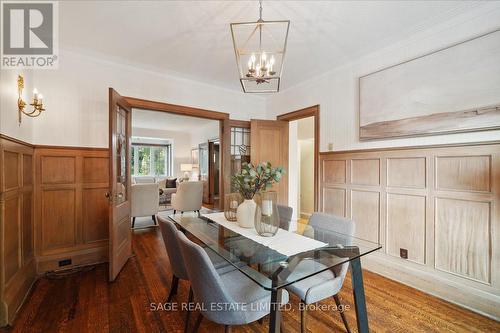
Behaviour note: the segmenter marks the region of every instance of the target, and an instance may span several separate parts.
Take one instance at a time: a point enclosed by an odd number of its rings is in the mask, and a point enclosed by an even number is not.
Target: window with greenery
[[[135,176],[172,176],[172,146],[170,145],[155,146],[132,144],[132,174]]]

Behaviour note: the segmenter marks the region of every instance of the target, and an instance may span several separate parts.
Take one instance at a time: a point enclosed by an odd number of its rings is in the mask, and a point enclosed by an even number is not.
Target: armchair
[[[178,188],[176,193],[172,194],[171,201],[172,206],[174,211],[174,215],[177,211],[185,212],[183,211],[194,211],[199,213],[202,206],[203,188],[203,183],[200,181],[186,181],[179,184]]]
[[[138,184],[132,184],[131,189],[131,205],[132,225],[132,229],[135,224],[135,218],[143,216],[152,216],[153,221],[156,226],[156,220],[155,216],[159,210],[159,188],[158,183],[140,183]]]

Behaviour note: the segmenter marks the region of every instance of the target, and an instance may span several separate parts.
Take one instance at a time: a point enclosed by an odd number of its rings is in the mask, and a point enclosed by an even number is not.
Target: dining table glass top
[[[299,234],[280,229],[277,235],[270,237],[260,237],[254,229],[243,229],[238,227],[236,222],[222,221],[219,214],[209,214],[202,216],[194,216],[186,214],[177,214],[168,216],[185,234],[194,236],[202,245],[215,252],[233,266],[266,290],[276,290],[320,273],[328,271],[339,272],[341,265],[382,248],[380,244],[348,235],[321,228],[315,228],[306,224]]]

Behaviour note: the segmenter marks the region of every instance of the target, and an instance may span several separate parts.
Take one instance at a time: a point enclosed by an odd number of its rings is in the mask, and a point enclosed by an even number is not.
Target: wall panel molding
[[[447,281],[455,286],[462,286],[479,298],[472,309],[500,320],[500,283],[500,142],[488,142],[420,147],[405,147],[320,153],[320,193],[321,211],[342,215],[355,220],[357,236],[374,241],[375,223],[379,228],[379,241],[383,247],[376,255],[390,268],[370,265],[371,270],[406,283],[455,303],[470,307],[465,298],[452,291],[450,285],[441,281]],[[440,282],[420,284],[418,274],[439,277]],[[409,267],[414,274],[391,274]],[[496,299],[496,308],[486,306]],[[406,251],[408,259],[401,258]]]
[[[6,137],[1,135],[0,140],[0,327],[12,322],[17,311],[31,288],[36,278],[35,267],[33,229],[34,165],[33,160],[34,150],[32,146]]]
[[[108,202],[105,196],[109,186],[108,178],[109,166],[108,150],[98,149],[77,149],[65,147],[43,147],[35,149],[35,169],[36,173],[35,192],[37,199],[35,207],[36,216],[35,221],[35,230],[37,266],[38,274],[51,270],[65,269],[80,265],[102,262],[107,260],[108,232]],[[71,259],[71,265],[59,267],[58,262],[64,259]]]

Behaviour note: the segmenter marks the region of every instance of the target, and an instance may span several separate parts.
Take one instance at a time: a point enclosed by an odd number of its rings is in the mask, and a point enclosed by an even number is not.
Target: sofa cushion
[[[135,182],[136,184],[149,183],[155,183],[155,178],[151,176],[136,176],[135,178],[134,176]]]
[[[166,184],[167,178],[156,178],[156,183],[158,183],[160,189],[161,188],[166,188]]]
[[[169,178],[171,179],[166,179],[166,186],[164,187],[169,188],[176,188],[177,184],[176,185],[177,178]]]

